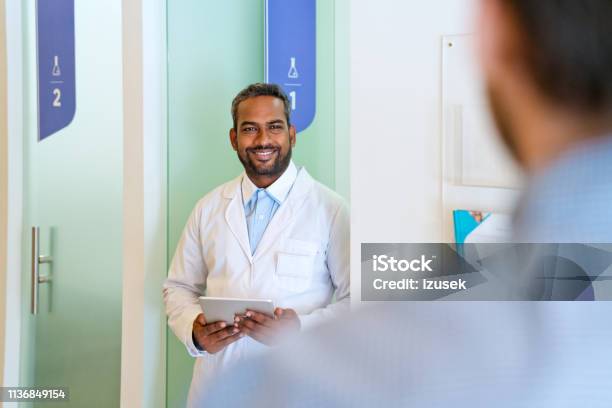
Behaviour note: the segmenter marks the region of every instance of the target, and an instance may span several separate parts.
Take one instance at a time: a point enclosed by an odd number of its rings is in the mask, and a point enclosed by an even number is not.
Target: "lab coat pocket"
[[[314,262],[314,253],[293,253],[279,252],[276,267],[276,277],[277,285],[282,289],[294,293],[302,292],[308,289],[311,283],[312,273]]]

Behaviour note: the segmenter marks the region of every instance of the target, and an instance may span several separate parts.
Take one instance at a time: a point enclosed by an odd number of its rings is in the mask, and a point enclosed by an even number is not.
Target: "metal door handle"
[[[51,276],[40,276],[39,265],[45,263],[52,263],[52,256],[41,256],[39,253],[39,227],[32,227],[32,237],[31,280],[31,313],[35,316],[38,312],[38,292],[39,294],[38,285],[41,283],[46,283],[51,281]]]

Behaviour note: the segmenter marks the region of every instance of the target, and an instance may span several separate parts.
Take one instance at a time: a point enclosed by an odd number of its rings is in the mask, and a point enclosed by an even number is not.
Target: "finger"
[[[274,311],[274,315],[278,318],[281,318],[284,312],[284,309],[280,308],[277,307]]]
[[[235,317],[233,326],[240,329],[244,323],[245,321],[249,321],[250,319],[246,317],[246,315],[242,316],[237,316]]]
[[[226,338],[236,334],[239,333],[239,329],[232,326],[229,326],[222,330],[220,330],[216,332],[209,336],[210,340],[214,343],[218,343],[225,339]]]
[[[247,327],[242,327],[241,330],[240,334],[243,334],[248,336],[254,339],[259,342],[267,344],[269,341],[269,336],[266,335],[257,330],[253,330]]]
[[[237,332],[237,333],[231,335],[216,343],[216,346],[223,348],[232,343],[238,340],[243,337],[244,337],[245,334],[241,332]]]
[[[203,313],[200,313],[197,317],[196,319],[197,323],[198,323],[203,326],[206,325],[206,321],[205,317]]]
[[[256,333],[254,334],[268,336],[272,335],[272,329],[253,320],[247,319],[243,321],[240,327],[241,331],[247,330],[251,333]]]
[[[239,321],[239,328],[242,329],[246,327],[252,330],[258,330],[258,326],[262,326],[260,324],[252,320],[246,319],[244,319]]]
[[[204,326],[203,327],[203,333],[205,336],[209,336],[212,334],[224,329],[226,326],[227,328],[227,323],[226,323],[222,321],[221,322],[217,322],[208,324]]]
[[[260,324],[267,326],[270,326],[270,323],[274,320],[265,314],[249,310],[246,314],[248,318],[253,320]]]
[[[292,309],[285,309],[283,314],[281,318],[279,320],[281,323],[287,327],[291,327],[292,326],[294,327],[301,328],[301,322],[299,317],[297,313]]]
[[[283,309],[283,313],[282,318],[285,319],[290,319],[297,318],[298,316],[294,309],[286,308],[288,309]]]
[[[234,318],[234,326],[236,327],[240,326],[239,325],[242,321],[248,319],[244,316],[246,315],[236,315]]]

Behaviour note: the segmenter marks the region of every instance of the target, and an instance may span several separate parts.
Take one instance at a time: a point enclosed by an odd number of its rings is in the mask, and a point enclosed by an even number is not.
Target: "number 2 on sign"
[[[296,110],[296,93],[297,92],[293,91],[289,93],[289,94],[291,101],[291,108],[292,110]]]
[[[53,93],[54,97],[52,105],[54,107],[61,107],[61,93],[60,89],[56,88],[54,90],[53,88]]]

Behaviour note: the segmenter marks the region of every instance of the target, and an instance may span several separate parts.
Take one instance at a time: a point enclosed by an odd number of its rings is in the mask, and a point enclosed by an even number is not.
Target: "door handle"
[[[37,315],[38,311],[38,304],[39,290],[38,285],[42,283],[47,283],[51,281],[51,276],[40,276],[39,265],[45,263],[52,263],[52,257],[48,255],[40,255],[39,250],[39,227],[32,227],[32,244],[31,267],[31,314]]]

